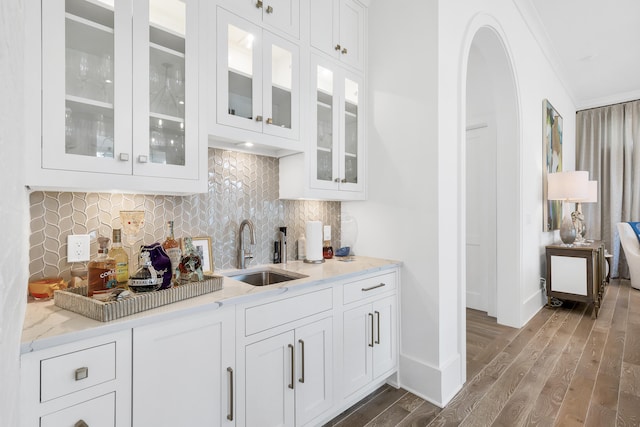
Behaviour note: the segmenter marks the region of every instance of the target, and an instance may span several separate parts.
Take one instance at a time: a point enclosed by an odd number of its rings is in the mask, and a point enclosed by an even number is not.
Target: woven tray
[[[55,291],[54,300],[56,306],[72,311],[95,320],[106,322],[186,299],[217,291],[222,289],[223,276],[205,276],[205,280],[156,291],[136,294],[131,298],[119,301],[103,302],[87,297],[87,286]]]

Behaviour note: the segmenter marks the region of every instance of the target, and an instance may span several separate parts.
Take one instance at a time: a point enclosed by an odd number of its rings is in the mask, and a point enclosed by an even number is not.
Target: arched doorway
[[[466,89],[463,104],[463,131],[461,181],[465,185],[463,209],[460,216],[465,219],[465,230],[462,245],[465,254],[460,273],[462,278],[461,300],[465,302],[461,308],[465,320],[461,325],[461,345],[466,352],[466,316],[464,312],[467,306],[485,311],[501,324],[518,327],[520,322],[521,253],[520,158],[519,107],[516,80],[508,51],[498,30],[491,26],[479,26],[468,46],[462,74],[464,78],[462,83]],[[466,378],[466,366],[463,370],[463,378]]]

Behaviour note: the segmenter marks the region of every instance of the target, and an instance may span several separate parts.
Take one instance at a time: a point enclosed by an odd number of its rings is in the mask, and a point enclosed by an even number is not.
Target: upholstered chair
[[[625,254],[629,268],[631,283],[632,288],[640,289],[640,243],[632,227],[627,222],[622,222],[617,224],[621,244]]]

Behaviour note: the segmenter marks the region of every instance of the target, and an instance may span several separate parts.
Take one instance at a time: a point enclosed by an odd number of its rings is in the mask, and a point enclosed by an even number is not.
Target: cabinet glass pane
[[[106,4],[100,5],[82,0],[66,0],[65,5],[65,88],[66,99],[65,106],[65,153],[97,157],[113,157],[113,123],[114,64],[114,14],[113,7]]]
[[[253,43],[255,36],[249,32],[230,24],[228,24],[228,68],[229,78],[228,97],[229,101],[228,110],[229,114],[244,118],[251,120],[253,119],[253,89],[252,85],[254,72],[253,67]]]
[[[358,179],[357,160],[358,154],[358,84],[349,79],[345,79],[345,160],[345,178],[347,183],[357,183]]]
[[[188,83],[185,78],[185,64],[186,46],[185,42],[186,4],[180,0],[149,0],[149,64],[150,162],[183,166],[185,162],[184,124],[185,112],[185,85]]]
[[[317,142],[317,179],[322,180],[329,181],[333,180],[333,72],[323,67],[318,66],[317,71]]]
[[[273,125],[291,129],[292,105],[291,106],[292,98],[292,76],[293,56],[291,52],[276,45],[272,45],[272,115]]]

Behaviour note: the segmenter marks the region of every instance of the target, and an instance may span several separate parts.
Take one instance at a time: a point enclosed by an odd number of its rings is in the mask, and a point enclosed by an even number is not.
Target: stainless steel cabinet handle
[[[75,370],[75,380],[77,381],[85,379],[88,377],[88,367],[82,367]]]
[[[294,347],[292,344],[288,344],[291,354],[291,381],[289,385],[287,386],[291,389],[294,389],[295,366],[294,355]]]
[[[272,6],[268,6],[266,9],[266,11],[268,14],[273,13],[273,8]]]
[[[228,366],[227,371],[229,374],[229,412],[227,416],[228,421],[233,421],[234,417],[234,389],[233,370],[230,366],[229,368]]]
[[[345,178],[344,178],[339,182],[343,183],[347,183],[347,179]]]
[[[266,124],[271,125],[273,124],[273,119],[271,118],[267,118],[266,123]]]
[[[380,283],[380,284],[366,288],[362,288],[361,291],[365,292],[369,291],[386,286],[386,284],[384,283]]]
[[[374,316],[372,313],[368,313],[369,318],[370,316],[371,322],[371,336],[370,340],[369,347],[374,347]]]
[[[262,122],[263,120],[263,116],[259,115],[257,115],[255,120],[259,122]]]
[[[256,3],[256,8],[262,8],[263,6],[263,1],[259,0]]]
[[[342,54],[347,54],[347,49],[345,48],[344,47],[341,51]]]
[[[129,161],[129,153],[120,153],[119,156],[119,160],[122,161]]]
[[[334,182],[339,183],[340,182],[340,178],[336,178],[335,177]]]
[[[374,311],[375,314],[377,318],[377,338],[375,342],[375,344],[380,344],[380,312],[376,311]]]
[[[87,423],[83,420],[78,420],[74,425],[74,427],[89,427]]]
[[[138,162],[141,163],[147,163],[148,161],[148,156],[146,155],[139,155],[138,158]]]
[[[305,351],[304,342],[302,339],[298,339],[301,346],[301,377],[299,380],[300,384],[305,382]]]
[[[340,51],[341,49],[341,48],[340,44],[338,44],[333,48],[337,51]]]

